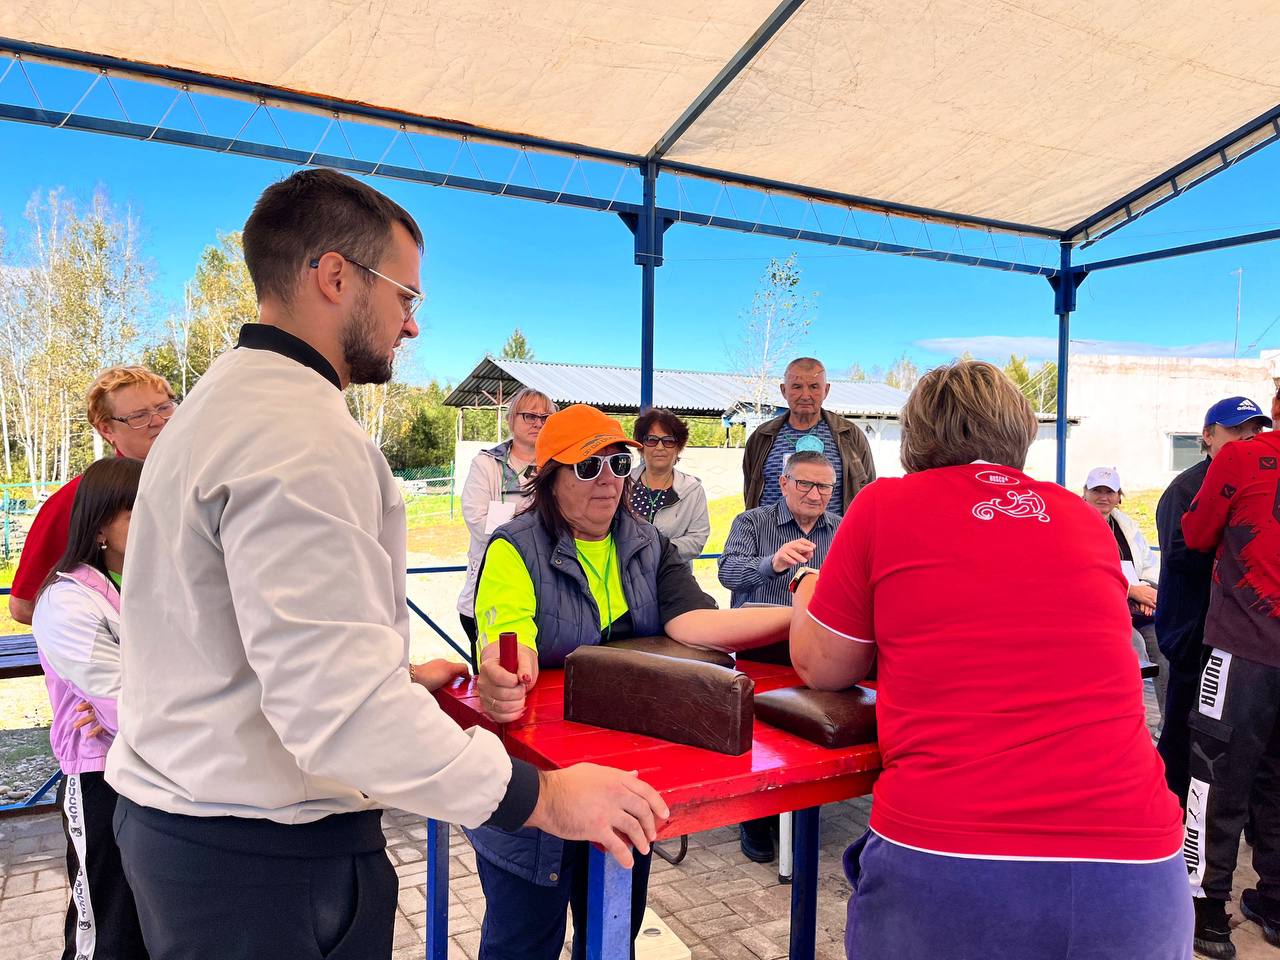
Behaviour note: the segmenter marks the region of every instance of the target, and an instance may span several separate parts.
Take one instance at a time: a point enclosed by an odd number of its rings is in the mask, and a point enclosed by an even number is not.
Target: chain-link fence
[[[0,485],[0,565],[8,566],[16,563],[37,508],[39,504],[33,499],[30,485]]]

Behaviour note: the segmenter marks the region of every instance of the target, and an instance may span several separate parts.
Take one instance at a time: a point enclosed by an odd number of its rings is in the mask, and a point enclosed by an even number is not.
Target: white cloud
[[[967,351],[973,356],[984,359],[1002,361],[1015,354],[1033,359],[1055,359],[1057,355],[1057,340],[1051,337],[1015,336],[992,336],[930,338],[915,341],[913,345],[919,349],[947,357],[959,356]],[[1071,341],[1071,354],[1076,355],[1090,354],[1194,357],[1231,357],[1233,345],[1228,341],[1213,341],[1177,346],[1169,346],[1136,341],[1073,339]]]

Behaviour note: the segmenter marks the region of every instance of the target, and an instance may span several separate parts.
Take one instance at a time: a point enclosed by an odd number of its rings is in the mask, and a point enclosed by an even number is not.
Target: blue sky
[[[854,363],[886,365],[904,351],[925,367],[965,350],[1002,360],[1012,351],[1049,356],[1056,331],[1050,287],[1041,279],[676,225],[666,236],[666,264],[657,271],[657,365],[690,369],[729,369],[743,312],[770,257],[799,253],[804,289],[818,293],[818,313],[803,351],[823,358],[836,376]],[[377,179],[377,184],[413,212],[426,232],[424,331],[402,373],[415,382],[433,377],[456,382],[488,351],[497,352],[514,326],[521,326],[539,359],[636,365],[639,358],[639,270],[632,262],[630,234],[614,216]],[[22,248],[24,208],[32,194],[61,186],[78,199],[103,186],[117,206],[128,205],[143,223],[145,252],[155,271],[158,313],[177,300],[202,250],[219,232],[240,228],[259,190],[295,169],[284,164],[0,121],[0,217],[10,258]],[[1244,268],[1240,331],[1241,351],[1280,315],[1280,244],[1272,243],[1096,274],[1082,286],[1073,325],[1074,351],[1230,355],[1236,309],[1236,268]],[[1131,225],[1087,254],[1098,258],[1280,225],[1280,147],[1272,146]],[[1251,350],[1280,344],[1280,322]]]

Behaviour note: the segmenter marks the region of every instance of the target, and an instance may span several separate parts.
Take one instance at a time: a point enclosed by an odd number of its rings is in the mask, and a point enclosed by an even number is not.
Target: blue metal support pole
[[[639,225],[636,235],[636,257],[642,270],[641,322],[640,407],[644,409],[653,405],[655,301],[655,277],[657,251],[656,186],[657,168],[654,163],[646,163],[643,168],[644,181],[642,206]]]
[[[425,942],[427,960],[448,960],[448,904],[450,827],[448,823],[432,819],[427,821],[427,836],[426,919]]]
[[[1065,486],[1067,457],[1069,352],[1070,336],[1070,316],[1076,306],[1076,293],[1079,285],[1087,275],[1083,269],[1072,267],[1072,251],[1070,242],[1062,241],[1060,245],[1060,268],[1050,281],[1055,293],[1055,310],[1059,325],[1058,333],[1056,439],[1056,482]]]
[[[630,955],[631,931],[631,870],[621,866],[613,856],[593,846],[589,849],[588,880],[588,911],[586,929],[586,960],[626,960]]]
[[[667,210],[659,210],[656,203],[656,186],[659,166],[654,162],[644,162],[640,167],[643,178],[643,201],[636,211],[619,211],[619,216],[632,232],[634,239],[634,261],[642,270],[641,322],[640,409],[653,406],[655,300],[655,270],[663,263],[663,234],[676,220]]]
[[[818,879],[819,841],[819,806],[794,812],[794,853],[789,960],[814,960],[816,949],[816,914]]]

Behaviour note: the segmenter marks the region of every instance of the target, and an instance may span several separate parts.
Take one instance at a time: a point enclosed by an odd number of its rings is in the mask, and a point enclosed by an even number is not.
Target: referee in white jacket
[[[151,450],[132,517],[122,613],[120,732],[108,758],[107,779],[121,795],[114,827],[152,960],[291,958],[390,958],[398,879],[385,853],[379,808],[388,806],[467,826],[536,827],[569,839],[595,840],[630,865],[629,842],[646,852],[667,809],[654,791],[630,773],[588,765],[546,774],[507,756],[498,738],[478,728],[464,732],[442,713],[427,690],[454,675],[445,662],[409,665],[404,503],[382,454],[350,417],[341,390],[349,383],[387,383],[399,342],[416,336],[422,235],[408,212],[367,185],[332,171],[304,170],[265,190],[243,230],[245,260],[257,291],[261,323],[244,325],[238,346],[213,364]]]

